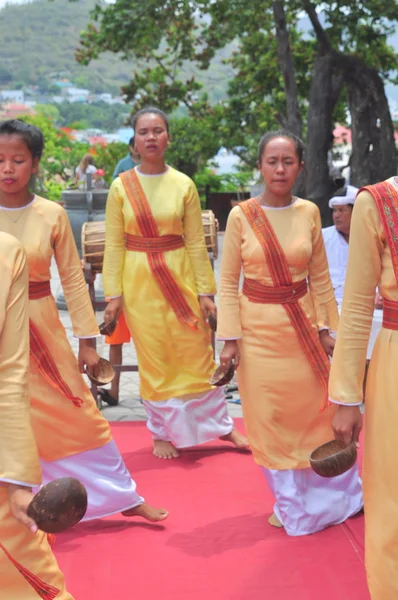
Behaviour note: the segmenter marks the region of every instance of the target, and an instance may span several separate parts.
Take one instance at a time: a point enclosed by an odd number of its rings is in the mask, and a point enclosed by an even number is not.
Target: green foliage
[[[77,59],[87,65],[107,51],[118,55],[125,59],[137,61],[129,84],[123,89],[134,109],[150,104],[156,104],[169,111],[184,105],[192,115],[205,116],[214,114],[214,108],[203,90],[197,69],[207,72],[218,53],[233,44],[235,52],[225,59],[232,73],[228,87],[228,98],[220,103],[220,111],[216,114],[220,120],[222,144],[228,148],[238,148],[237,152],[248,165],[254,167],[256,159],[255,144],[263,131],[277,126],[277,115],[286,113],[283,75],[278,62],[272,1],[268,0],[198,0],[154,0],[144,3],[140,0],[116,0],[112,3],[97,2],[91,16],[93,20],[82,33]],[[375,68],[385,79],[394,80],[398,63],[396,53],[386,43],[387,35],[393,31],[398,18],[397,2],[385,0],[324,2],[320,0],[290,0],[285,6],[303,121],[307,110],[311,77],[315,58],[319,48],[319,40],[313,31],[306,35],[299,29],[299,19],[314,8],[321,12],[324,32],[334,50],[359,57],[370,67]],[[343,118],[347,105],[347,99],[343,88],[335,114]],[[187,60],[197,67],[189,75],[183,70]]]
[[[108,104],[102,101],[98,101],[88,104],[77,102],[70,103],[64,102],[57,105],[59,116],[55,122],[61,126],[71,127],[76,123],[80,123],[80,128],[97,128],[109,131],[113,131],[123,126],[129,115],[129,108],[123,104]]]
[[[112,181],[112,176],[115,168],[120,159],[124,158],[128,154],[129,150],[128,145],[121,142],[113,142],[104,147],[99,145],[95,146],[94,151],[95,151],[94,160],[97,169],[103,169],[105,173],[104,179],[109,187]]]

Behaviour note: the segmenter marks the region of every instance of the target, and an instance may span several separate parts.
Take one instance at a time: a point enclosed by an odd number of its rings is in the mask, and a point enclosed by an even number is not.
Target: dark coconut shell
[[[232,362],[227,366],[219,366],[213,374],[210,380],[210,384],[214,386],[220,387],[229,383],[232,379],[234,375],[235,370],[234,363]]]
[[[355,443],[351,442],[347,447],[342,440],[335,439],[315,449],[310,456],[310,463],[313,470],[319,475],[323,477],[335,477],[344,473],[354,466],[357,459],[357,449]]]
[[[105,336],[109,336],[113,334],[115,330],[117,325],[117,320],[113,320],[106,324],[105,322],[104,322],[100,324],[99,329],[100,333]]]
[[[213,332],[216,332],[217,328],[217,319],[211,312],[208,317],[208,322],[210,327]]]
[[[28,516],[34,520],[39,529],[47,533],[59,533],[77,524],[85,515],[87,508],[87,493],[85,488],[77,479],[65,477],[53,481],[43,486],[30,503],[27,512]]]
[[[98,364],[90,373],[87,369],[86,373],[90,380],[98,386],[106,385],[112,381],[115,375],[114,369],[111,363],[107,360],[101,357]]]

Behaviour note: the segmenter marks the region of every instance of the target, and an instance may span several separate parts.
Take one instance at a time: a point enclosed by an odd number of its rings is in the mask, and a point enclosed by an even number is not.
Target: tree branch
[[[328,37],[325,31],[320,22],[317,14],[316,9],[312,2],[308,0],[303,0],[303,7],[309,18],[313,27],[315,34],[320,45],[322,51],[326,53],[332,51],[332,47]]]

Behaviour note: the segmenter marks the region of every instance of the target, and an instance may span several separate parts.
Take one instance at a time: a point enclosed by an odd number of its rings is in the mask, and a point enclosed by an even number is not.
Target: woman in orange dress
[[[228,220],[224,243],[220,285],[217,338],[226,342],[220,358],[226,366],[233,360],[238,368],[238,381],[247,433],[255,462],[261,466],[269,486],[275,497],[274,513],[270,519],[272,525],[283,526],[289,535],[305,535],[343,521],[360,510],[362,506],[361,483],[356,466],[342,476],[328,480],[316,475],[309,467],[309,455],[313,449],[333,438],[332,423],[333,409],[326,410],[329,361],[335,343],[329,332],[337,329],[338,313],[330,279],[322,236],[319,210],[314,203],[292,196],[292,188],[303,166],[303,143],[288,132],[271,132],[262,137],[259,147],[259,167],[265,183],[265,193],[233,207]],[[242,268],[244,277],[242,292],[238,292]]]
[[[72,476],[82,481],[87,488],[89,505],[85,520],[93,519],[120,512],[127,516],[139,515],[150,520],[161,520],[167,517],[167,510],[153,508],[145,503],[143,498],[137,494],[136,487],[112,438],[109,425],[96,406],[94,399],[82,376],[83,370],[95,368],[99,358],[91,342],[99,333],[69,221],[66,213],[60,205],[40,197],[30,191],[31,180],[37,172],[44,145],[43,135],[39,129],[20,120],[0,122],[0,230],[15,236],[23,245],[27,254],[29,271],[30,362],[29,385],[32,423],[41,462],[44,483],[62,476]],[[75,336],[79,338],[79,355],[77,360],[68,341],[50,289],[51,261],[55,258],[73,326]]]

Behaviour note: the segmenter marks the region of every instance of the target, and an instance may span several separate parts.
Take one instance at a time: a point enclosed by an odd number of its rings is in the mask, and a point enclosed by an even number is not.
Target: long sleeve
[[[217,338],[222,340],[231,339],[238,339],[242,337],[239,297],[239,284],[242,265],[241,246],[242,233],[240,215],[241,209],[235,206],[230,213],[227,223],[224,240],[221,270],[220,287],[218,297],[218,317]]]
[[[0,481],[29,485],[38,485],[41,481],[41,471],[35,441],[31,427],[28,388],[29,356],[28,278],[28,272],[25,253],[18,241],[7,234],[0,234],[0,277],[1,281],[0,292]]]
[[[123,211],[123,199],[120,188],[121,184],[120,180],[116,179],[112,184],[109,192],[106,207],[106,223],[105,248],[103,270],[103,280],[105,297],[117,297],[122,295],[122,278],[125,254],[125,231]]]
[[[314,206],[314,211],[312,229],[312,255],[309,264],[308,270],[309,290],[314,306],[318,329],[326,328],[332,330],[337,330],[338,322],[338,310],[330,277],[329,270],[322,233],[320,213],[318,207]]]
[[[65,211],[61,210],[59,215],[53,236],[52,244],[54,249],[54,254],[58,269],[69,313],[73,327],[74,335],[81,338],[92,337],[99,335],[98,327],[84,277],[81,264],[68,217]]]
[[[336,344],[332,364],[329,386],[329,394],[332,401],[344,404],[359,404],[363,398],[363,383],[366,361],[366,355],[374,308],[375,291],[380,279],[381,271],[381,258],[383,251],[383,243],[380,233],[380,221],[373,197],[367,192],[361,192],[357,197],[354,207],[351,224],[348,262],[342,309]]]
[[[185,246],[194,272],[198,294],[207,294],[212,295],[216,293],[216,285],[205,243],[202,220],[200,200],[195,186],[192,181],[184,200],[184,210],[183,225]]]

